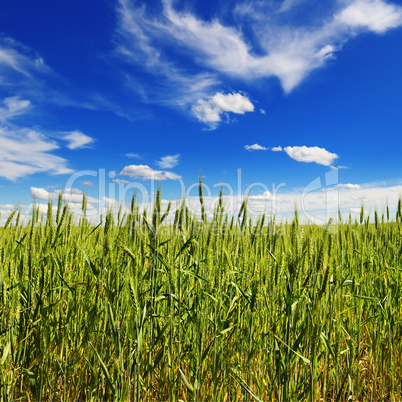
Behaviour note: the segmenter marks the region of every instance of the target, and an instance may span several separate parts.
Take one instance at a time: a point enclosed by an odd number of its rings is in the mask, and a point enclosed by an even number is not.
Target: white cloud
[[[402,8],[392,4],[388,4],[380,0],[357,0],[344,9],[336,16],[336,20],[351,27],[356,27],[365,28],[378,33],[383,33],[389,29],[399,27],[402,23]]]
[[[332,165],[333,161],[339,157],[337,154],[329,152],[323,148],[316,147],[296,146],[293,147],[289,146],[284,148],[284,151],[293,159],[300,162],[314,162],[321,165],[328,166]]]
[[[181,177],[177,175],[172,173],[155,170],[151,168],[147,165],[131,165],[124,167],[120,174],[122,176],[128,176],[134,178],[145,180],[168,180],[166,179],[176,180]]]
[[[94,142],[94,139],[78,131],[71,131],[73,132],[63,133],[63,140],[67,141],[68,143],[67,147],[73,150],[81,148],[86,148],[90,144]]]
[[[50,197],[50,193],[46,190],[42,188],[31,187],[30,190],[31,196],[36,199],[45,200],[49,199]]]
[[[271,148],[271,150],[275,152],[279,152],[283,150],[281,146],[279,146]]]
[[[221,111],[208,101],[200,99],[197,104],[192,107],[193,114],[195,115],[197,119],[205,123],[216,123],[221,121],[220,115]]]
[[[31,196],[36,199],[43,200],[56,200],[61,192],[63,200],[67,202],[71,202],[81,204],[82,202],[84,193],[81,190],[74,188],[62,190],[57,190],[50,192],[42,188],[32,187],[30,189]],[[86,197],[87,202],[96,204],[100,201],[93,197],[87,196]]]
[[[173,155],[162,157],[160,161],[156,162],[159,167],[163,169],[169,169],[173,168],[178,165],[179,161],[180,154],[175,154],[177,155]]]
[[[265,150],[263,151],[270,149],[265,147],[264,147],[256,143],[257,144],[249,145],[245,145],[244,148],[249,151],[260,150]]]
[[[248,98],[240,93],[223,94],[219,92],[206,100],[202,99],[198,100],[197,104],[192,107],[193,114],[197,117],[197,119],[205,123],[211,123],[213,125],[221,121],[221,114],[229,112],[239,114],[243,114],[246,112],[250,112],[254,111],[254,106]]]

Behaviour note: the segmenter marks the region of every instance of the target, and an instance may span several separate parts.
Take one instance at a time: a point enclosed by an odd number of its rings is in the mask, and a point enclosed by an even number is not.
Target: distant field
[[[326,400],[401,400],[402,326],[402,208],[399,202],[397,217],[382,216],[370,223],[362,214],[361,221],[320,227],[299,224],[297,214],[291,224],[276,225],[273,217],[261,217],[257,223],[249,221],[245,203],[238,216],[228,218],[221,203],[217,206],[213,220],[194,218],[184,205],[178,210],[173,223],[167,223],[161,209],[159,191],[151,217],[140,213],[134,201],[129,214],[107,215],[100,226],[92,226],[84,216],[77,224],[60,198],[56,216],[52,216],[51,201],[46,218],[35,209],[28,225],[19,225],[17,211],[0,231],[0,399],[5,400],[144,400],[251,401]]]

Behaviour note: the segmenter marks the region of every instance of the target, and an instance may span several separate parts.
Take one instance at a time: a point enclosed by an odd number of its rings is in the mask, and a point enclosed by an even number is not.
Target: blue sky
[[[3,216],[17,203],[28,210],[33,198],[44,203],[71,182],[70,201],[79,199],[84,191],[91,196],[95,210],[103,197],[120,200],[123,186],[138,187],[152,195],[156,185],[152,179],[161,182],[164,199],[176,200],[202,175],[213,196],[219,192],[219,184],[225,183],[224,192],[244,195],[248,187],[260,210],[266,210],[274,198],[275,186],[282,185],[278,195],[282,202],[277,211],[285,216],[294,206],[292,200],[317,178],[324,182],[326,173],[336,169],[337,179],[328,184],[335,189],[343,211],[357,210],[363,201],[369,212],[395,202],[402,190],[402,176],[400,159],[402,118],[402,1],[348,0],[318,1],[296,0],[206,1],[62,0],[51,2],[5,0],[0,15],[0,208]],[[310,196],[311,209],[321,210],[323,187]],[[72,183],[71,175],[83,171],[98,172],[97,176],[83,174]],[[100,168],[106,171],[105,183],[100,183]]]

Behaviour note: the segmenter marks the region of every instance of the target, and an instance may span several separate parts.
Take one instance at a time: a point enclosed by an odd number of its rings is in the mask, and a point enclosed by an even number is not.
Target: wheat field
[[[51,200],[45,217],[34,207],[30,223],[21,224],[18,210],[13,212],[0,232],[0,394],[3,401],[40,400],[228,401],[351,400],[361,401],[398,400],[402,399],[401,378],[402,349],[401,345],[402,207],[399,201],[396,217],[376,215],[373,223],[362,215],[360,220],[321,226],[299,224],[297,212],[291,223],[276,223],[274,217],[262,215],[255,223],[248,218],[246,199],[237,217],[227,216],[221,199],[211,220],[206,219],[201,192],[202,217],[193,216],[184,203],[175,213],[174,221],[167,222],[168,211],[162,211],[159,190],[151,216],[139,210],[134,196],[129,213],[107,214],[99,225],[90,224],[85,216],[86,204],[83,200],[83,214],[78,223],[60,197],[55,217]]]

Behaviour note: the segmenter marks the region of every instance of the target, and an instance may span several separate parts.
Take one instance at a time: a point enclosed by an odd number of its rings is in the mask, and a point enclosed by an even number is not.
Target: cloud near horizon
[[[129,165],[124,167],[122,171],[119,174],[119,176],[130,176],[128,177],[144,180],[178,180],[181,176],[168,172],[164,172],[153,169],[147,165]]]
[[[263,213],[275,215],[279,224],[281,219],[292,220],[296,205],[301,220],[306,223],[326,224],[331,217],[336,222],[338,218],[338,210],[341,210],[344,221],[349,218],[347,214],[351,213],[352,218],[358,217],[360,213],[362,202],[366,211],[373,215],[376,209],[379,213],[384,212],[388,204],[391,209],[391,213],[394,214],[402,191],[402,185],[386,186],[380,186],[372,183],[358,184],[340,184],[334,188],[319,188],[315,191],[293,190],[280,187],[278,192],[263,191],[262,194],[248,195],[248,216],[255,220]],[[93,223],[99,222],[100,215],[105,213],[111,208],[116,214],[121,204],[116,199],[112,199],[103,195],[97,198],[86,196],[88,204],[88,216]],[[80,217],[83,192],[75,188],[65,191],[61,191],[64,201],[69,203],[73,211]],[[224,195],[223,200],[226,211],[231,215],[237,216],[245,195]],[[46,201],[57,199],[59,191],[48,191],[43,188],[31,187],[31,194],[34,199]],[[209,220],[212,219],[219,196],[204,196],[205,209]],[[191,213],[200,216],[200,207],[198,197],[188,197],[184,200]],[[168,219],[173,219],[175,209],[181,207],[183,199],[170,200],[162,199],[161,204],[165,207],[171,200],[172,208]],[[10,204],[0,205],[1,219],[7,219],[6,215],[15,207]],[[153,206],[153,197],[149,197],[149,201],[137,204],[141,210],[151,211]],[[32,205],[21,205],[22,214],[28,222],[32,209]],[[47,204],[36,204],[42,213],[46,214]],[[123,212],[128,211],[131,205],[123,202]],[[329,195],[331,201],[327,200]]]
[[[42,188],[30,187],[30,192],[31,196],[35,199],[44,200],[53,200],[57,199],[60,193],[62,194],[62,198],[64,202],[82,203],[84,194],[82,191],[75,188],[72,188],[68,190],[57,190],[50,192]],[[93,197],[86,196],[87,202],[92,203],[97,203],[100,201]]]
[[[348,190],[352,190],[361,189],[361,186],[358,184],[347,183],[345,184],[340,183],[335,187]]]

